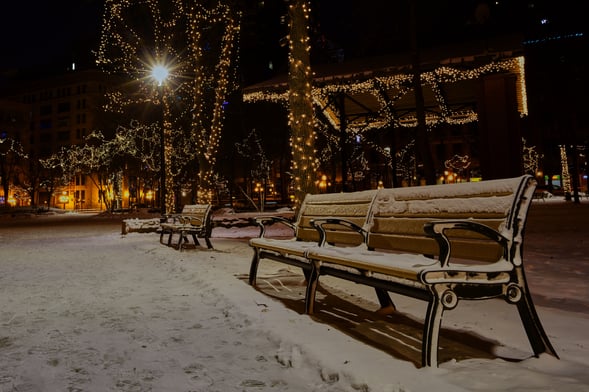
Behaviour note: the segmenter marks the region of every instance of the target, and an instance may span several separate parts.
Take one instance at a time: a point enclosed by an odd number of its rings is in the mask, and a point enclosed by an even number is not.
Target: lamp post
[[[160,204],[160,210],[163,216],[167,213],[166,208],[166,174],[165,137],[166,109],[164,103],[165,96],[164,95],[164,82],[169,75],[169,71],[165,65],[157,65],[152,68],[151,77],[157,82],[160,100],[162,107],[162,125],[160,129]]]

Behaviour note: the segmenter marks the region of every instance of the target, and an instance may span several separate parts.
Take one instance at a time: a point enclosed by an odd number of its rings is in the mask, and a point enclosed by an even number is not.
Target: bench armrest
[[[182,223],[183,215],[180,213],[175,213],[171,214],[167,214],[163,215],[162,219],[162,223]]]
[[[336,225],[340,225],[348,228],[356,232],[361,235],[365,244],[367,243],[367,236],[368,234],[366,230],[354,223],[340,218],[317,218],[311,220],[310,223],[319,233],[320,237],[318,243],[319,246],[324,246],[327,238],[326,231],[323,225],[327,224]]]
[[[259,238],[263,238],[265,234],[267,224],[270,225],[275,223],[279,223],[283,224],[292,229],[294,234],[296,231],[296,227],[294,223],[288,219],[282,217],[276,216],[268,216],[264,217],[257,217],[253,218],[254,222],[260,229]]]
[[[442,267],[448,267],[451,251],[451,242],[444,231],[455,229],[473,231],[483,235],[497,242],[503,248],[503,257],[508,261],[508,239],[492,228],[483,224],[470,220],[441,220],[439,221],[434,221],[424,224],[424,230],[426,235],[436,240],[439,247],[439,260]]]

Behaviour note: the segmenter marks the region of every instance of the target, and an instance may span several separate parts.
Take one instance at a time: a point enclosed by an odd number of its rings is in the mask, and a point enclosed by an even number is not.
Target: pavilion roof
[[[313,96],[314,102],[334,128],[339,129],[343,114],[346,122],[345,127],[357,130],[415,125],[415,97],[413,91],[411,53],[403,53],[393,55],[350,60],[340,63],[313,65]],[[521,115],[527,115],[523,50],[520,40],[511,37],[480,42],[420,51],[420,64],[427,122],[430,126],[441,122],[450,123],[472,122],[477,120],[476,105],[480,76],[498,73],[515,75],[518,95],[518,109]],[[283,74],[243,89],[245,102],[263,101],[288,102],[288,74]],[[334,99],[337,95],[345,99]]]

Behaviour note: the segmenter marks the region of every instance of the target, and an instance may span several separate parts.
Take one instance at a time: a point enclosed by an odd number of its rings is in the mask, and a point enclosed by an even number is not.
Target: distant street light
[[[165,103],[164,82],[169,75],[169,71],[167,67],[163,65],[154,65],[151,71],[151,77],[157,82],[161,107],[162,107],[162,125],[160,131],[160,209],[162,214],[164,215],[168,212],[166,209],[166,157],[166,151],[165,144],[166,130],[165,132],[167,117],[167,109]]]

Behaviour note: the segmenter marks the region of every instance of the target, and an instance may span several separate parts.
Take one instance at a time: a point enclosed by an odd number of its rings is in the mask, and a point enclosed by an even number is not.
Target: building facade
[[[84,144],[88,135],[93,131],[99,129],[106,133],[111,132],[103,110],[103,106],[110,82],[108,76],[97,70],[81,70],[22,83],[8,89],[4,95],[0,109],[3,119],[1,124],[3,137],[16,140],[27,154],[27,160],[22,160],[18,173],[13,173],[11,180],[11,188],[8,195],[1,195],[12,201],[10,205],[23,206],[54,207],[68,209],[104,209],[104,203],[92,177],[85,175],[75,175],[69,184],[56,186],[48,183],[48,175],[38,163],[40,159],[46,159],[70,146]]]

